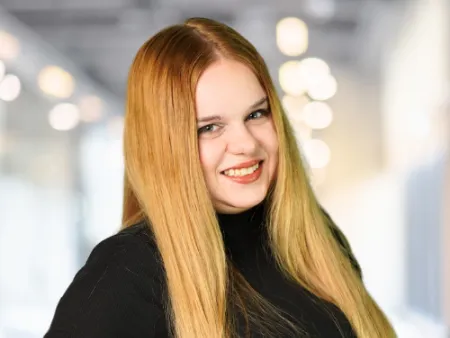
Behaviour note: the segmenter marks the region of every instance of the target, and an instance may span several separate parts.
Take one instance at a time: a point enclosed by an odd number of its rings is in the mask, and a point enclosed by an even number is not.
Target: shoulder
[[[151,267],[155,268],[159,260],[159,256],[157,247],[150,230],[146,223],[142,222],[121,230],[117,233],[105,239],[96,245],[92,250],[86,262],[86,266],[93,264],[99,260],[106,264],[111,263],[118,263],[135,264],[136,262],[147,263],[140,266],[145,269]]]
[[[72,337],[103,337],[118,336],[125,334],[129,337],[139,337],[145,335],[153,338],[156,332],[165,330],[164,308],[165,290],[163,268],[156,246],[145,224],[137,224],[121,231],[97,244],[90,254],[85,264],[78,272],[58,303],[52,323],[45,337],[49,338],[58,337],[62,334],[68,334]]]
[[[126,275],[131,274],[135,277],[147,278],[151,278],[156,282],[162,282],[163,275],[162,264],[156,244],[151,235],[150,231],[145,223],[139,223],[122,230],[116,234],[107,238],[96,245],[91,252],[85,264],[75,277],[75,279],[83,277],[86,273],[103,272],[110,278],[115,278],[116,274]],[[111,271],[110,275],[107,271]]]

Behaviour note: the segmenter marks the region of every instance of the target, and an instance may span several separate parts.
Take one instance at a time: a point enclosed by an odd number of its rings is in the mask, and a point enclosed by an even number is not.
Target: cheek
[[[206,179],[209,175],[213,175],[217,170],[220,164],[220,157],[218,156],[218,152],[216,148],[213,144],[206,142],[199,142],[199,150],[200,162]]]
[[[271,167],[271,171],[276,171],[277,165],[278,167],[279,148],[279,144],[277,135],[274,126],[272,125],[269,132],[266,133],[266,137],[264,139],[265,147],[268,154],[270,158]]]
[[[206,148],[200,144],[199,146],[199,150],[200,162],[203,170],[205,173],[207,166],[208,168],[209,162],[208,153]]]
[[[262,136],[260,139],[266,150],[271,157],[276,156],[277,158],[278,154],[278,150],[279,146],[278,139],[273,123],[269,123],[271,124],[267,126],[267,128],[261,136]]]
[[[276,131],[273,131],[270,147],[273,153],[277,155],[278,155],[279,148],[279,144],[277,136],[275,132]]]

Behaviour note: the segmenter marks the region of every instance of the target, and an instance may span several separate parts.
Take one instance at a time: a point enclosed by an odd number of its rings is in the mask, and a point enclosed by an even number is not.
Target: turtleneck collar
[[[257,205],[245,211],[235,214],[226,214],[218,213],[217,215],[223,237],[226,250],[233,260],[238,259],[244,255],[253,253],[264,247],[265,229],[265,200]]]

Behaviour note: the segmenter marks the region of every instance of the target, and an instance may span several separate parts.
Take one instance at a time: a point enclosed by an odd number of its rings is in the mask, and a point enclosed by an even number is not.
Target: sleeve
[[[335,238],[339,244],[344,253],[349,259],[353,267],[360,277],[361,279],[363,278],[362,274],[362,270],[359,264],[352,251],[351,246],[343,232],[339,228],[334,222],[329,214],[322,208],[321,208],[325,219],[327,222]]]
[[[130,338],[139,337],[168,337],[162,302],[162,288],[160,268],[155,254],[143,240],[130,234],[113,236],[105,240],[96,246],[90,255],[86,263],[76,275],[57,305],[53,319],[49,329],[43,338],[103,338],[126,337]]]

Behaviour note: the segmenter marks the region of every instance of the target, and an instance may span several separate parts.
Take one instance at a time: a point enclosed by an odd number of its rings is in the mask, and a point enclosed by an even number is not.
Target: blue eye
[[[218,126],[214,124],[208,124],[210,125],[206,125],[198,129],[198,134],[209,133],[216,131],[216,128],[218,128]]]
[[[248,115],[247,120],[259,119],[263,117],[268,116],[270,114],[269,110],[265,109],[260,109],[258,110],[253,112]]]

